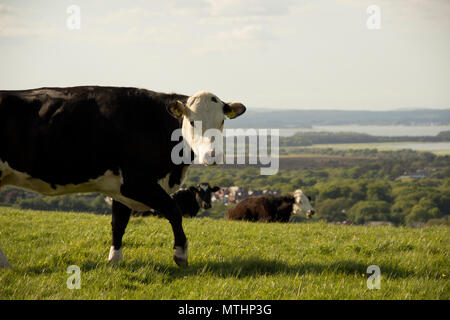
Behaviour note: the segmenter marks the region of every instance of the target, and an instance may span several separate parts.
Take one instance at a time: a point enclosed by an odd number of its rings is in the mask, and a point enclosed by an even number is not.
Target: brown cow
[[[263,221],[264,222],[288,222],[292,216],[300,212],[305,212],[308,219],[315,213],[309,202],[310,199],[303,194],[301,190],[297,190],[294,197],[290,195],[280,196],[265,195],[247,198],[242,200],[227,212],[227,219],[232,220]]]

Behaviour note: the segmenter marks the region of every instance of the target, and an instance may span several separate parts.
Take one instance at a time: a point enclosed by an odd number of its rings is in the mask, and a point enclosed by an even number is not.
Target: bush
[[[352,207],[353,203],[350,199],[342,198],[336,199],[328,199],[318,203],[315,208],[317,212],[317,219],[323,219],[329,222],[341,222],[347,219],[346,211]]]
[[[414,206],[411,211],[406,217],[405,221],[408,223],[415,222],[425,222],[429,220],[429,219],[438,218],[442,215],[440,211],[434,204],[430,199],[422,198],[419,203]]]
[[[369,221],[390,221],[390,206],[388,202],[382,201],[363,201],[354,205],[348,212],[349,217],[354,223],[359,224],[363,224]]]
[[[426,224],[428,226],[441,225],[445,225],[450,226],[450,222],[449,215],[447,215],[441,218],[437,218],[429,219]]]
[[[390,184],[385,182],[376,182],[367,185],[367,199],[369,200],[376,201],[380,201],[391,202],[392,198],[391,194],[392,190]]]

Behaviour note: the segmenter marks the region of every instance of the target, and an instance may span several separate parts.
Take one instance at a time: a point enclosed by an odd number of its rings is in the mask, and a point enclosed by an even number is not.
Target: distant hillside
[[[270,128],[308,127],[322,125],[346,125],[350,124],[369,125],[427,125],[431,124],[438,125],[450,125],[450,109],[438,110],[440,109],[389,111],[350,111],[328,110],[269,110],[248,109],[246,113],[241,117],[227,123],[227,127],[234,128],[261,128],[265,127]]]
[[[296,132],[293,136],[280,138],[280,146],[308,146],[316,144],[331,144],[354,143],[372,143],[395,142],[450,142],[450,131],[443,131],[435,136],[397,136],[393,137],[385,136],[375,136],[361,133],[345,132],[339,132],[335,133],[329,132]]]

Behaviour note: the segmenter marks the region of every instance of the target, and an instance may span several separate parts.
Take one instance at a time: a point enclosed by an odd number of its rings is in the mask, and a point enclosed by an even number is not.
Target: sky
[[[225,101],[241,101],[249,108],[292,109],[311,109],[382,110],[410,108],[450,108],[450,0],[444,0],[165,0],[69,0],[50,1],[0,0],[0,90],[28,89],[46,86],[57,87],[88,85],[132,86],[163,92],[174,92],[191,95],[201,90],[211,91]],[[80,28],[73,29],[74,11],[67,12],[72,4],[80,9]],[[379,29],[368,28],[368,20],[379,22]],[[367,8],[372,5],[379,9],[379,16]]]

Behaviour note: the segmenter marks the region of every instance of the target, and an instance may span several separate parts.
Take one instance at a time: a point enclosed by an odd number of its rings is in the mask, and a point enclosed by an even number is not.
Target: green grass
[[[124,238],[124,262],[115,267],[106,264],[110,243],[110,217],[89,214],[28,211],[0,207],[0,246],[13,265],[14,270],[0,270],[0,299],[450,299],[449,276],[450,271],[449,248],[449,228],[444,226],[415,229],[387,227],[337,226],[322,223],[302,224],[265,224],[206,219],[184,219],[184,227],[190,243],[189,267],[179,269],[172,260],[173,237],[169,223],[162,218],[132,218]],[[367,277],[366,268],[374,264],[381,268],[381,290],[369,290],[366,285]],[[68,290],[66,283],[68,276],[66,270],[71,264],[81,267],[81,290]]]

